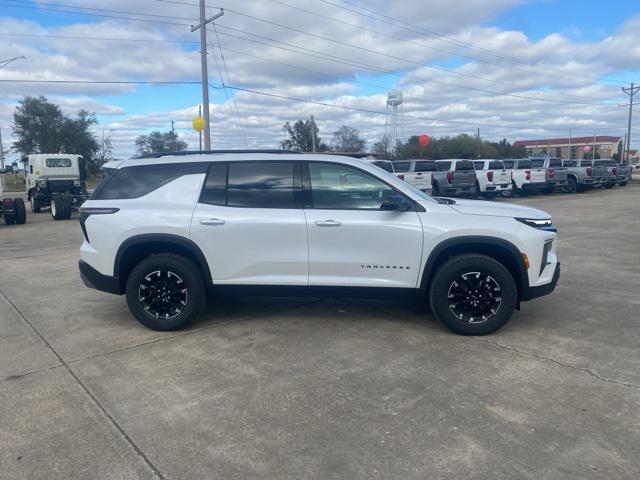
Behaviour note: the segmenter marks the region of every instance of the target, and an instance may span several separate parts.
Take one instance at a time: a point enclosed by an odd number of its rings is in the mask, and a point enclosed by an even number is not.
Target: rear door
[[[201,247],[210,267],[214,284],[241,284],[308,285],[308,256],[306,219],[300,201],[301,187],[298,161],[239,161],[226,163],[211,162],[202,193],[194,213],[191,226],[191,238]]]
[[[417,285],[423,238],[421,223],[417,211],[384,211],[380,208],[385,197],[403,195],[370,173],[348,165],[329,162],[309,162],[302,169],[305,188],[307,194],[305,212],[307,220],[309,251],[309,284],[321,286],[398,287],[413,288]]]

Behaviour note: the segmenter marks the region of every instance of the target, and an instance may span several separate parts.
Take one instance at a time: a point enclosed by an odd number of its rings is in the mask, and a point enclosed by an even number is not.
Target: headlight
[[[519,218],[517,217],[514,219],[529,226],[537,229],[554,232],[557,232],[557,227],[553,224],[551,219],[545,219],[541,220],[537,219]]]

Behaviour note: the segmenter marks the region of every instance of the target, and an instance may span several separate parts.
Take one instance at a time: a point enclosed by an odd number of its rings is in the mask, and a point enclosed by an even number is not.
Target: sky
[[[548,138],[599,134],[625,136],[629,97],[620,90],[633,81],[640,85],[640,3],[636,0],[434,0],[426,1],[406,0],[207,0],[208,17],[224,8],[225,14],[207,29],[212,148],[277,148],[284,137],[283,123],[314,117],[325,142],[342,124],[357,128],[370,146],[388,131],[394,117],[387,115],[387,92],[401,90],[404,101],[397,117],[399,138],[425,133],[434,136],[478,133],[486,140]],[[193,148],[198,148],[198,134],[190,127],[202,98],[199,34],[189,29],[198,19],[198,0],[0,0],[0,60],[25,56],[0,69],[0,123],[5,151],[12,149],[12,116],[18,101],[26,95],[44,95],[71,116],[81,108],[94,112],[99,122],[94,129],[98,139],[110,138],[117,158],[135,155],[135,137],[154,130],[169,131],[172,119],[179,136]],[[640,125],[632,129],[632,148],[640,148]]]

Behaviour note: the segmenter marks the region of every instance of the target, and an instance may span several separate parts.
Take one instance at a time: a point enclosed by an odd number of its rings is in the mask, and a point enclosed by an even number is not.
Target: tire
[[[522,197],[528,197],[530,192],[525,189],[518,189],[517,192],[518,195]]]
[[[440,190],[438,182],[434,182],[432,186],[432,195],[435,196],[440,196]]]
[[[33,197],[30,197],[30,201],[32,213],[40,213],[41,211],[42,206],[40,202],[37,198]]]
[[[52,217],[56,220],[60,220],[64,219],[65,211],[66,211],[64,202],[61,196],[56,195],[51,198],[51,213]]]
[[[453,332],[462,335],[485,335],[497,331],[510,319],[517,305],[518,299],[518,291],[512,275],[500,262],[488,256],[477,254],[463,254],[449,259],[439,267],[431,282],[429,294],[430,307],[436,319]],[[479,290],[473,289],[473,299],[467,302],[466,290],[477,285]],[[483,290],[491,297],[482,299]],[[460,302],[454,303],[451,298],[461,298]],[[495,292],[500,292],[497,298]]]
[[[16,223],[16,219],[15,214],[4,214],[4,221],[6,225],[13,225]]]
[[[622,182],[620,183],[619,184],[620,187],[625,187],[627,184],[627,182]]]
[[[204,280],[201,272],[197,265],[187,258],[176,254],[158,254],[146,258],[136,265],[127,280],[126,289],[127,303],[131,312],[138,321],[152,330],[164,331],[182,329],[203,312],[206,302],[206,293]],[[156,292],[160,288],[168,288],[174,291],[173,297],[166,297],[167,293],[162,290],[154,296],[154,302],[149,302],[145,292]]]
[[[548,195],[554,192],[555,190],[555,186],[553,187],[546,187],[541,190],[541,191],[544,195]]]
[[[26,209],[25,204],[22,198],[14,198],[13,201],[14,205],[15,219],[15,224],[26,224]]]
[[[576,181],[573,177],[569,177],[567,181],[566,189],[566,193],[576,193],[578,190],[578,186]]]
[[[494,192],[486,192],[482,194],[482,197],[487,200],[492,200],[496,198],[498,194]]]
[[[604,187],[607,189],[611,189],[613,188],[615,184],[613,183],[609,183],[604,185]]]
[[[72,209],[70,196],[65,195],[61,197],[63,202],[64,208],[63,220],[64,219],[70,219],[71,217]]]

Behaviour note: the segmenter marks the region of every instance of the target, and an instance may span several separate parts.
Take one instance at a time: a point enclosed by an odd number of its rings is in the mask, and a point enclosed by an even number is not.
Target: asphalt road
[[[205,315],[188,332],[160,333],[145,329],[130,317],[124,299],[84,288],[78,276],[77,263],[81,232],[76,221],[54,222],[48,214],[30,215],[26,226],[0,226],[0,479],[237,479],[260,478],[315,479],[565,479],[640,478],[640,183],[621,189],[513,200],[549,211],[559,228],[562,275],[555,294],[525,304],[501,332],[481,339],[448,334],[419,304],[389,301],[240,298],[210,305]]]

